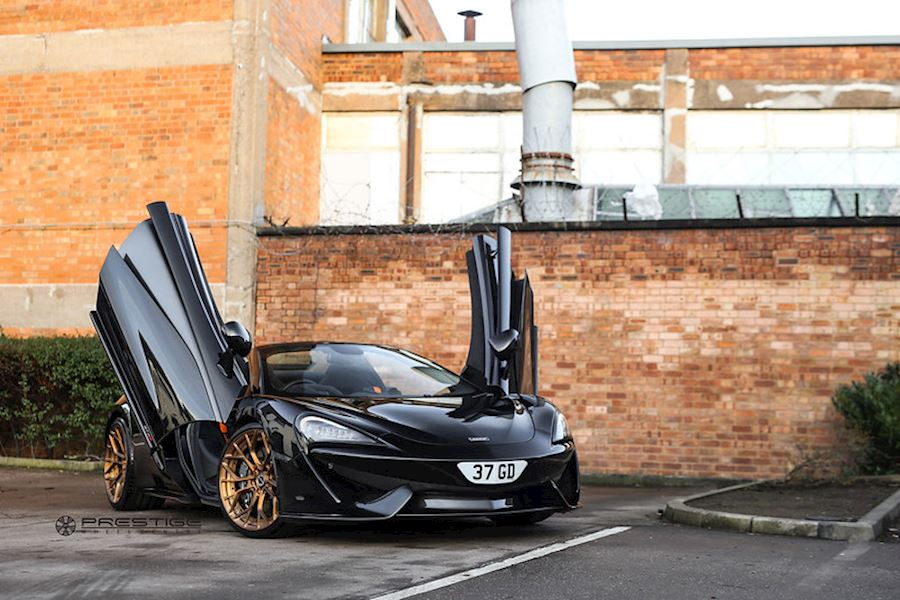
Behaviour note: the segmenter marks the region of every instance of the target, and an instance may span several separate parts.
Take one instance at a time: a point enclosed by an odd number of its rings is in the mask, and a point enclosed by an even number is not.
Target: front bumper
[[[529,463],[516,482],[497,485],[481,485],[470,483],[456,466],[462,460],[384,456],[355,449],[317,448],[278,463],[280,512],[284,518],[307,520],[383,520],[392,518],[489,516],[551,510],[566,511],[577,507],[580,489],[577,458],[573,443],[556,447],[547,455],[524,458]]]

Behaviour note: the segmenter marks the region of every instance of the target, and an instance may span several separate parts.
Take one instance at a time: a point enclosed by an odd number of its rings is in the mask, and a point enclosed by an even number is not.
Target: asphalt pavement
[[[279,598],[416,598],[420,599],[669,598],[725,599],[730,598],[900,598],[900,544],[851,544],[813,539],[761,536],[696,529],[661,522],[657,513],[669,498],[702,491],[694,488],[585,488],[582,509],[528,528],[499,527],[486,520],[402,522],[365,526],[317,526],[285,540],[250,540],[232,532],[216,510],[169,503],[163,510],[140,513],[114,513],[106,502],[99,475],[0,468],[0,598],[92,598],[106,596],[144,598],[218,598],[236,595]],[[417,586],[429,583],[445,587],[413,596]],[[131,519],[118,528],[106,527],[110,519],[125,515]]]

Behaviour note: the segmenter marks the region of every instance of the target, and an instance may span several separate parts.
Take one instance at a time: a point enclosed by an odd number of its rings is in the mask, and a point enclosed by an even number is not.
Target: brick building
[[[403,223],[443,223],[507,198],[517,167],[521,132],[518,75],[512,44],[446,43],[426,0],[224,0],[95,3],[13,2],[0,9],[0,298],[0,325],[9,335],[88,331],[97,271],[108,246],[120,242],[151,200],[163,199],[188,218],[223,313],[254,325],[263,342],[307,337],[356,338],[411,347],[454,368],[462,362],[468,335],[468,301],[461,259],[471,227],[432,229]],[[545,391],[570,413],[587,471],[726,476],[778,476],[803,457],[833,448],[840,433],[828,400],[834,385],[900,357],[900,234],[896,216],[871,218],[747,223],[581,224],[567,229],[530,223],[517,235],[515,260],[529,267],[539,301]],[[686,43],[576,44],[575,159],[583,183],[627,187],[643,181],[670,185],[857,186],[882,215],[900,177],[900,40],[893,38]],[[309,230],[318,224],[385,225],[382,229]]]
[[[683,42],[678,48],[667,42],[605,43],[575,42],[577,84],[572,132],[576,170],[583,184],[629,188],[639,183],[703,186],[885,186],[891,192],[879,202],[889,202],[900,185],[900,73],[894,65],[900,58],[900,38],[874,39],[788,40],[723,41]],[[328,45],[324,53],[323,126],[324,131],[321,218],[328,224],[419,222],[435,223],[458,218],[512,195],[510,185],[518,173],[522,136],[521,99],[515,53],[511,43],[433,44]],[[400,177],[384,178],[387,169]]]
[[[323,72],[322,41],[442,40],[443,36],[426,0],[210,0],[179,2],[166,0],[105,2],[39,0],[6,2],[0,8],[0,227],[4,243],[0,253],[0,304],[7,307],[0,324],[8,334],[91,331],[86,311],[94,303],[97,268],[110,245],[118,242],[145,213],[143,206],[151,200],[166,200],[190,219],[213,287],[225,311],[252,322],[256,224],[266,215],[292,215],[294,224],[318,221],[320,136]]]

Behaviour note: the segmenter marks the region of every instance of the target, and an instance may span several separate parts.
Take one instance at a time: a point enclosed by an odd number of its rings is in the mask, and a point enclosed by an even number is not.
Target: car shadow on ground
[[[658,522],[657,512],[671,496],[689,494],[694,490],[654,488],[584,486],[582,490],[582,509],[556,515],[534,526],[499,526],[486,518],[448,519],[396,519],[382,522],[304,523],[289,540],[325,543],[329,545],[396,545],[417,548],[431,547],[454,541],[461,544],[474,543],[486,538],[498,543],[534,542],[541,544],[568,538],[611,525],[648,525]],[[26,523],[34,519],[45,520],[51,524],[61,515],[100,517],[139,517],[144,516],[197,519],[201,521],[203,533],[239,535],[229,525],[217,507],[187,504],[169,500],[161,510],[116,513],[107,502],[101,476],[96,473],[69,473],[0,469],[0,519],[9,525],[15,521]]]
[[[413,548],[424,547],[431,541],[445,542],[449,539],[482,538],[487,535],[493,538],[514,540],[532,537],[538,532],[548,532],[569,527],[560,527],[562,516],[556,515],[546,521],[532,526],[497,525],[487,518],[413,518],[374,522],[349,522],[299,523],[288,539],[295,538],[379,544],[392,543],[396,546]],[[232,531],[218,508],[204,505],[183,504],[169,500],[161,511],[175,516],[202,519],[205,524],[220,524],[222,530]],[[417,543],[413,544],[404,543],[414,538]]]

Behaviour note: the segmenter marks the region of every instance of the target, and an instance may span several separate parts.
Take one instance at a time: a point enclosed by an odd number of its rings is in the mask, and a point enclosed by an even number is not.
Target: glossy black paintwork
[[[517,280],[509,262],[509,229],[500,227],[500,243],[485,235],[475,235],[472,248],[466,253],[471,305],[471,323],[470,344],[463,375],[467,380],[482,386],[503,386],[510,393],[535,394],[537,389],[537,330],[533,317],[533,294],[527,274]],[[516,341],[508,352],[500,353],[491,348],[499,341],[510,337],[514,329]],[[511,290],[508,301],[501,292],[505,288]],[[504,321],[508,322],[508,328],[503,328]]]
[[[366,397],[289,397],[269,395],[260,367],[260,355],[293,345],[258,346],[243,360],[242,327],[222,323],[185,221],[161,203],[149,205],[150,219],[138,225],[119,250],[111,249],[101,270],[97,306],[91,317],[124,389],[128,402],[115,408],[111,417],[123,416],[131,428],[138,486],[151,494],[216,504],[215,472],[228,433],[250,421],[264,425],[274,452],[281,514],[298,519],[379,519],[455,513],[428,509],[427,498],[502,498],[510,505],[502,511],[565,510],[577,504],[579,485],[574,442],[550,442],[558,409],[536,396],[514,393],[508,396],[489,386],[501,376],[502,363],[486,343],[496,331],[496,285],[490,239],[480,235],[470,259],[470,275],[474,278],[480,307],[473,308],[473,340],[464,374],[474,374],[475,392],[459,397],[412,398]],[[511,281],[511,326],[519,329],[519,343],[511,355],[511,391],[531,391],[523,376],[532,357],[531,292],[526,279]],[[465,460],[528,460],[528,465],[516,483],[478,487],[466,481],[456,463]],[[308,414],[322,417],[368,434],[375,444],[315,443],[301,436],[294,423]]]
[[[114,363],[128,398],[156,441],[182,424],[195,420],[219,420],[224,408],[225,415],[232,403],[223,399],[235,397],[242,385],[236,378],[226,379],[217,368],[219,345],[210,332],[216,327],[198,307],[189,312],[181,307],[199,305],[199,300],[187,302],[180,297],[180,289],[194,287],[196,282],[177,282],[186,267],[177,272],[171,270],[157,237],[159,231],[153,222],[147,221],[138,226],[119,251],[111,249],[101,271],[97,311],[92,315],[101,338],[114,356]]]
[[[236,423],[254,420],[264,423],[276,452],[278,472],[284,476],[279,500],[284,512],[303,518],[386,518],[393,515],[376,515],[361,507],[400,487],[408,487],[413,494],[410,508],[427,495],[459,497],[520,497],[518,510],[549,508],[564,510],[578,503],[577,471],[573,493],[564,498],[552,488],[551,481],[559,480],[568,466],[575,461],[574,443],[551,444],[550,437],[556,410],[550,403],[522,402],[514,418],[533,423],[534,435],[519,443],[474,443],[446,437],[440,444],[434,437],[425,441],[391,419],[372,417],[371,406],[390,404],[381,399],[370,404],[336,398],[302,399],[249,396],[239,402],[234,418]],[[309,444],[300,437],[293,426],[297,419],[307,415],[317,415],[363,431],[384,442],[376,445]],[[463,460],[516,460],[527,459],[529,464],[522,476],[513,484],[494,486],[475,486],[467,482],[455,464]],[[440,430],[452,430],[460,419],[444,413],[445,422],[437,425]],[[424,512],[406,511],[406,505],[395,516],[423,516]]]
[[[142,433],[155,463],[160,470],[170,470],[171,452],[163,447],[179,449],[176,431],[195,422],[222,422],[227,417],[237,396],[246,384],[246,362],[233,356],[232,376],[228,376],[219,364],[227,347],[223,332],[223,324],[215,305],[192,239],[183,218],[169,212],[164,202],[148,205],[150,218],[137,226],[118,250],[111,247],[101,270],[97,306],[91,317],[132,407],[135,428]],[[206,492],[191,484],[194,465],[185,469],[186,491],[202,495]],[[209,471],[198,466],[197,472]]]

